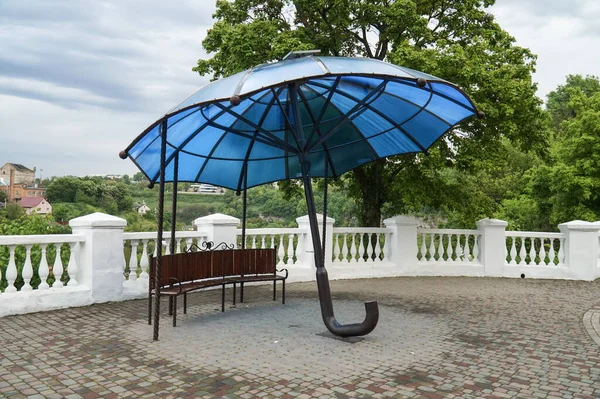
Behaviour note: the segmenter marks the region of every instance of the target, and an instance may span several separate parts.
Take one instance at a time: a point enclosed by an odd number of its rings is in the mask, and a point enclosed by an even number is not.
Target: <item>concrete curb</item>
[[[583,319],[583,323],[585,328],[592,339],[596,344],[600,346],[600,310],[596,309],[591,309],[584,314]]]

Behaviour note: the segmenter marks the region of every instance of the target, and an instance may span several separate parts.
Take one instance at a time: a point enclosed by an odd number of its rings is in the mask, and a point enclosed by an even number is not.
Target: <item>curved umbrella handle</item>
[[[365,304],[366,316],[362,323],[358,323],[345,325],[341,325],[336,319],[334,315],[330,289],[329,285],[328,274],[324,267],[318,267],[316,274],[322,315],[324,323],[330,332],[335,335],[343,337],[359,336],[366,335],[373,331],[377,324],[379,319],[379,313],[377,301],[367,302]]]

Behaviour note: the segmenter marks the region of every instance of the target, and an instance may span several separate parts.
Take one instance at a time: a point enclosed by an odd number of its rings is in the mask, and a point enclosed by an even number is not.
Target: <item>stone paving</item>
[[[600,281],[590,282],[507,279],[430,277],[332,281],[336,315],[342,323],[361,321],[364,316],[363,300],[378,299],[381,313],[379,327],[363,339],[345,340],[329,337],[321,320],[315,283],[288,284],[287,305],[270,301],[271,292],[268,286],[247,287],[246,302],[221,314],[219,290],[190,294],[188,315],[178,314],[178,327],[172,329],[168,315],[161,319],[160,341],[152,342],[152,327],[146,323],[146,300],[111,303],[0,319],[0,398],[315,398],[600,398],[600,347],[592,334],[600,332]]]

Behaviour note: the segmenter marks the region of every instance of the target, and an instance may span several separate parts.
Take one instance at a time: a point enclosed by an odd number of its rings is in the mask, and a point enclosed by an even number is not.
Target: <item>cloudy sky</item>
[[[212,22],[215,0],[86,0],[0,0],[0,166],[6,162],[22,163],[30,168],[37,167],[39,177],[109,173],[135,173],[136,169],[130,161],[121,161],[117,155],[132,139],[169,109],[207,81],[191,71],[198,58],[206,57],[200,44]],[[530,48],[539,57],[535,80],[539,83],[538,95],[542,98],[564,80],[567,74],[600,75],[600,2],[596,0],[499,0],[491,10],[502,27],[516,38],[519,45]]]

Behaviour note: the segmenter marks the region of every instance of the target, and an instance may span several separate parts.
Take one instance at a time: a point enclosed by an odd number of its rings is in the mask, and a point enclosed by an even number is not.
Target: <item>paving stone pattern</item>
[[[0,319],[0,398],[293,398],[600,398],[600,347],[587,331],[600,310],[600,282],[586,282],[472,278],[390,278],[331,282],[337,319],[344,323],[361,321],[365,314],[362,301],[377,299],[380,304],[380,322],[374,332],[360,340],[341,340],[330,337],[321,321],[315,283],[288,284],[287,305],[272,301],[269,286],[246,287],[246,302],[220,313],[220,291],[209,291],[189,295],[188,315],[178,314],[178,327],[172,329],[164,300],[159,342],[152,341],[152,327],[147,324],[145,300],[105,304]]]

